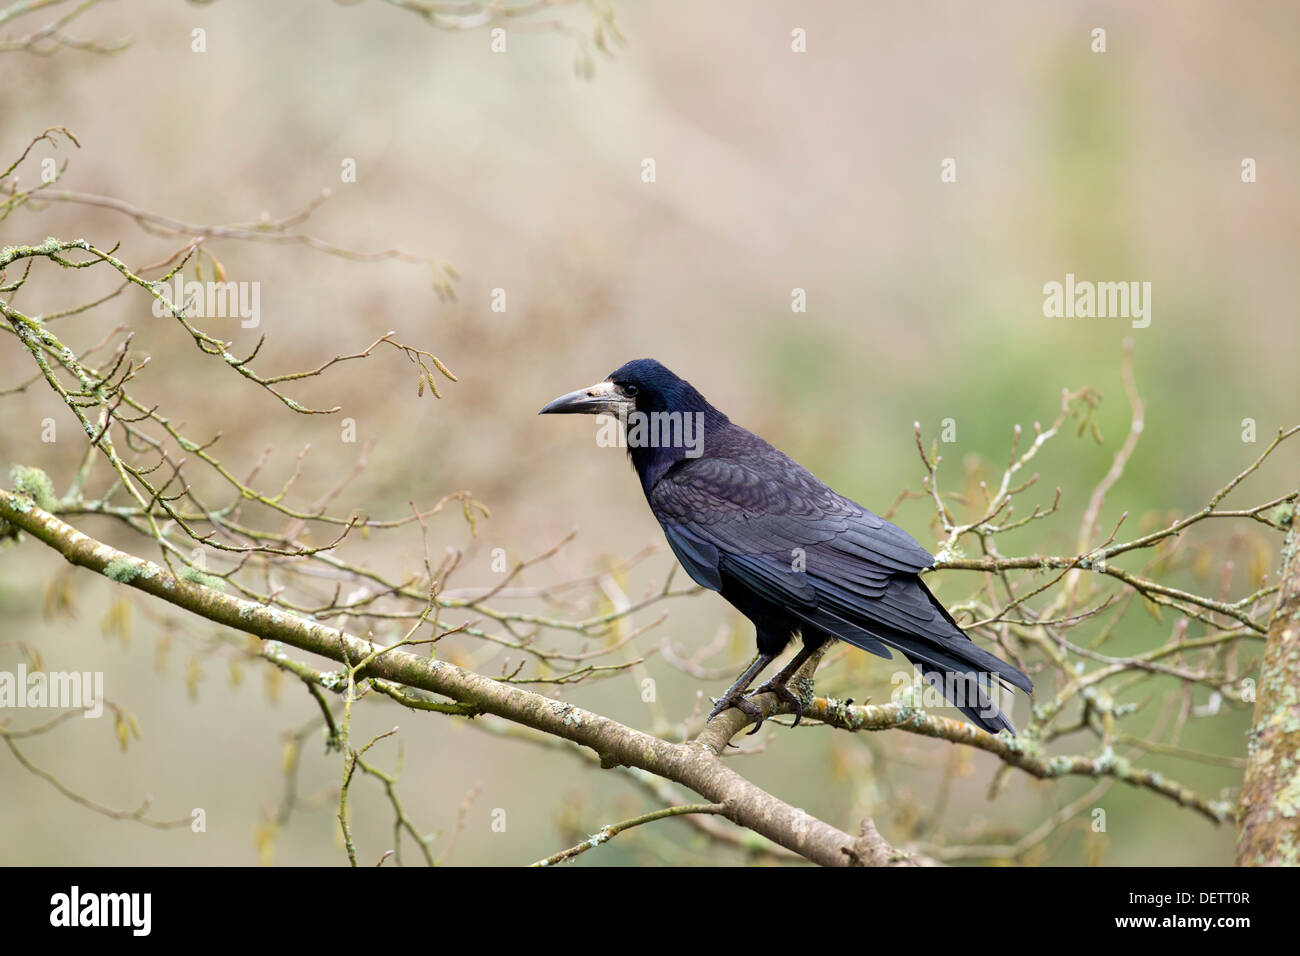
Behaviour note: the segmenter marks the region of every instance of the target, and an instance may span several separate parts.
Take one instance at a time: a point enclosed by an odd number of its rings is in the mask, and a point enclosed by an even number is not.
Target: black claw
[[[728,709],[736,708],[756,722],[754,726],[748,733],[752,735],[758,731],[764,720],[761,708],[749,700],[745,696],[728,694],[722,698],[715,700],[715,705],[708,718],[710,722],[721,713]]]
[[[787,685],[773,678],[752,691],[751,697],[764,693],[772,693],[779,699],[793,708],[795,718],[791,727],[798,726],[802,718],[803,710],[803,704],[801,699],[789,689]]]

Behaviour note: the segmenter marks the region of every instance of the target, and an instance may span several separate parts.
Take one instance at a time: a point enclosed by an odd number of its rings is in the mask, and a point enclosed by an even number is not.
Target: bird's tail
[[[1021,671],[975,644],[958,629],[959,637],[940,642],[888,628],[873,630],[887,645],[899,650],[921,673],[925,680],[975,724],[990,733],[995,734],[1004,729],[1015,735],[1015,727],[996,702],[1000,692],[1016,686],[1028,692],[1032,692],[1032,683]]]
[[[944,670],[932,666],[922,660],[905,653],[906,657],[919,669],[928,683],[944,694],[945,698],[975,724],[990,733],[995,734],[1004,729],[1014,736],[1016,729],[1004,712],[997,705],[989,692],[1005,686],[985,672]]]
[[[921,582],[917,582],[943,618],[923,630],[906,630],[854,615],[851,621],[847,615],[823,608],[801,614],[806,621],[833,636],[887,659],[891,657],[890,648],[897,650],[918,669],[929,684],[939,690],[947,700],[976,725],[994,735],[1004,728],[1014,735],[1016,729],[996,703],[998,692],[1013,686],[1032,693],[1032,682],[1022,671],[975,644],[960,628],[948,612]]]
[[[959,654],[977,667],[958,670],[938,669],[904,652],[905,656],[918,668],[929,683],[942,691],[947,699],[978,726],[994,735],[1004,728],[1014,736],[1016,731],[1010,720],[998,707],[991,693],[1016,687],[1032,694],[1032,682],[1022,671],[973,643],[944,606],[921,580],[920,585],[932,604],[960,638],[946,643],[946,649],[963,651]]]

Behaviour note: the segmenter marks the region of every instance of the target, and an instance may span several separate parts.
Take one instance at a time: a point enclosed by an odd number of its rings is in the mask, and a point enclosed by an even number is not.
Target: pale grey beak
[[[620,407],[631,407],[632,400],[621,394],[612,382],[604,381],[589,387],[568,393],[557,398],[543,407],[538,414],[617,414]]]

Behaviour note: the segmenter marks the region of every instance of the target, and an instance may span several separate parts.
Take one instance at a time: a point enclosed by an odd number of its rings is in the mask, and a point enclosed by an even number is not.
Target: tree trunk
[[[1282,553],[1283,563],[1277,605],[1270,624],[1266,648],[1260,670],[1253,726],[1249,733],[1249,751],[1239,808],[1236,863],[1245,866],[1273,866],[1300,865],[1300,515],[1296,514],[1299,500],[1291,506],[1290,526]]]

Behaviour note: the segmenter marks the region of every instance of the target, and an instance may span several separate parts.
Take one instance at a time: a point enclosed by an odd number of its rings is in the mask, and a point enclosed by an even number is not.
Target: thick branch
[[[1236,862],[1240,865],[1300,865],[1300,523],[1293,507],[1284,551],[1278,602],[1270,625],[1264,657],[1261,664],[1253,725],[1250,733],[1248,759],[1240,802]]]
[[[638,767],[688,787],[711,803],[724,805],[723,816],[818,864],[834,866],[903,864],[911,861],[884,841],[868,821],[856,838],[779,800],[723,764],[716,747],[702,741],[671,743],[563,701],[547,698],[436,659],[390,649],[281,610],[231,596],[175,576],[162,567],[92,539],[36,505],[24,495],[0,490],[0,519],[32,535],[64,556],[70,563],[93,570],[199,616],[267,640],[273,640],[353,666],[374,655],[358,677],[380,678],[446,696],[460,703],[589,747],[600,755],[602,765]],[[734,710],[711,724],[711,740],[730,738],[747,719]]]

